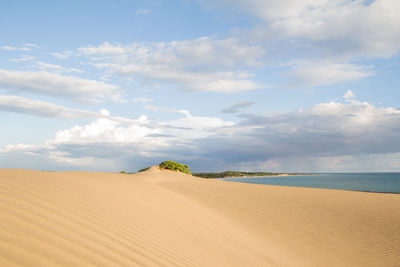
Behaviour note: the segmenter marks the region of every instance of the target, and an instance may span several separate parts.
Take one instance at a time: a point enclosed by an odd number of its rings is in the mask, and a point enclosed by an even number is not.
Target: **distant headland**
[[[161,169],[165,169],[184,173],[198,177],[202,178],[213,179],[225,178],[254,177],[280,176],[304,175],[317,175],[314,173],[290,173],[268,172],[253,172],[231,171],[218,172],[196,173],[191,173],[188,165],[169,160],[161,162],[158,166]],[[146,171],[151,167],[147,167],[137,171],[140,172]],[[120,173],[126,173],[128,172],[122,171]]]

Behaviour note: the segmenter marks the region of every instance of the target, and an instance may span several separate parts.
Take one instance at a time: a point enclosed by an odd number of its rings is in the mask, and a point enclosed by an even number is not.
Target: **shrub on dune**
[[[165,169],[182,172],[187,174],[191,175],[191,173],[189,169],[188,165],[187,165],[180,163],[172,161],[164,161],[159,164],[159,166],[161,169]]]

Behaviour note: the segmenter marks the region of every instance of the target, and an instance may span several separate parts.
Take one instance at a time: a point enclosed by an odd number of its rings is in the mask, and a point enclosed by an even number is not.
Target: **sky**
[[[249,171],[300,172],[349,172],[400,171],[400,0],[184,0],[44,1],[0,1],[0,168],[22,168],[46,170],[133,171],[167,160],[183,162],[196,172],[235,170]]]

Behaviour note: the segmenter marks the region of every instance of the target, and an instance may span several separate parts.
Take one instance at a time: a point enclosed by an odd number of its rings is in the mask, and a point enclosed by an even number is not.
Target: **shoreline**
[[[280,177],[297,176],[309,176],[320,175],[319,173],[317,174],[284,174],[276,175],[258,176],[235,176],[231,177],[217,178],[203,178],[206,179],[217,179],[219,180],[226,179],[245,178],[260,178],[269,177],[267,178],[274,177]],[[203,177],[198,177],[201,178]]]
[[[256,185],[266,186],[283,187],[297,188],[310,189],[316,189],[327,190],[344,191],[355,192],[368,193],[383,194],[400,195],[400,193],[396,192],[386,192],[372,191],[362,190],[346,189],[330,188],[320,187],[316,187],[296,186],[283,185],[267,184],[249,183],[243,182],[235,182],[233,183],[238,183]],[[217,180],[229,182],[234,182],[229,180],[224,180],[225,178],[220,178],[222,179],[217,179]],[[266,177],[268,176],[264,176],[260,177],[253,177],[256,178],[261,178]],[[238,178],[243,178],[241,177],[235,177]],[[254,178],[252,177],[247,177],[250,178]],[[269,177],[273,177],[275,176],[271,176]],[[226,178],[228,179],[230,179],[231,178]]]
[[[369,189],[358,188],[356,187],[350,188],[342,187],[330,187],[330,185],[317,185],[313,186],[309,185],[301,185],[303,184],[296,185],[296,183],[292,184],[284,184],[262,183],[255,183],[243,181],[239,181],[241,182],[239,183],[256,184],[262,185],[281,186],[287,187],[304,188],[326,189],[335,190],[346,191],[363,192],[368,193],[389,194],[400,194],[400,192],[398,191],[390,191],[386,189],[388,191],[377,191],[373,188]],[[217,180],[226,181],[239,182],[234,180],[238,178],[243,178],[247,179],[252,178],[270,178],[294,176],[312,176],[310,175],[272,175],[268,176],[259,176],[237,177],[233,177],[221,178]],[[322,175],[320,174],[313,174],[316,175]]]

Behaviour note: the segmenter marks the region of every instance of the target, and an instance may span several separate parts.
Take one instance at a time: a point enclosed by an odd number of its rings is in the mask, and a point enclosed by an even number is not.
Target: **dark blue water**
[[[315,175],[293,176],[264,177],[250,178],[232,178],[222,179],[220,180],[247,183],[275,185],[298,187],[306,187],[317,188],[336,189],[358,191],[389,193],[400,193],[400,173],[328,173],[324,174]]]

